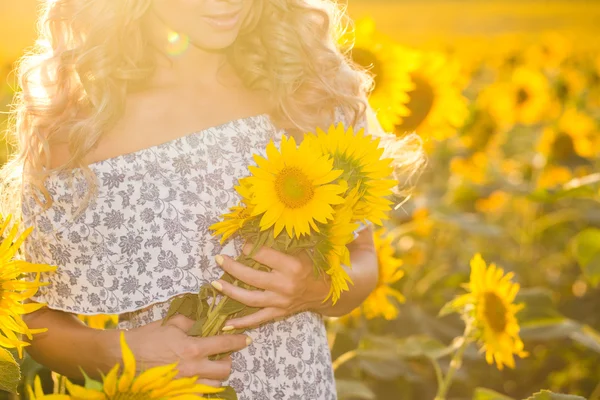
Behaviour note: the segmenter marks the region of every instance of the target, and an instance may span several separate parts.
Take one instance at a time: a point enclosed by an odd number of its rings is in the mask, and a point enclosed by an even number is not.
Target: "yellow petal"
[[[126,342],[124,333],[125,332],[121,331],[120,338],[121,347],[122,351],[122,356],[124,364],[124,368],[123,373],[119,381],[119,391],[123,392],[127,392],[135,376],[136,370],[136,363],[135,358],[132,352]]]
[[[109,398],[114,396],[117,392],[117,386],[118,372],[121,364],[116,364],[109,372],[104,379],[104,383],[103,385],[104,391]]]

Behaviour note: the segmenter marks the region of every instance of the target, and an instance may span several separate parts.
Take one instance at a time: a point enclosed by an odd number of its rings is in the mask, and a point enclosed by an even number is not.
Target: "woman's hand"
[[[147,368],[166,365],[178,361],[178,377],[186,377],[197,376],[200,383],[218,387],[230,376],[232,363],[230,356],[216,361],[208,360],[209,356],[232,351],[238,351],[246,347],[251,343],[251,339],[244,335],[224,335],[202,338],[188,336],[187,333],[194,323],[194,321],[182,315],[176,315],[163,326],[160,320],[125,332],[126,339],[133,352],[138,364]]]
[[[256,252],[253,259],[271,268],[270,272],[258,271],[236,261],[230,257],[218,255],[215,260],[225,271],[242,282],[262,290],[248,290],[231,284],[222,280],[212,282],[213,287],[231,298],[251,307],[258,307],[263,309],[253,314],[228,321],[225,331],[256,326],[268,321],[290,315],[304,310],[317,309],[328,306],[323,300],[328,296],[330,284],[326,279],[315,276],[313,265],[308,255],[292,256],[264,246]],[[243,249],[244,254],[248,255],[252,248],[252,244],[246,244]]]

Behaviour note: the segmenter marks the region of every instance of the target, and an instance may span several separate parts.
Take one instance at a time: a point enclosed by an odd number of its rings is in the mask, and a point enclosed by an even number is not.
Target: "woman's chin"
[[[209,51],[216,51],[223,50],[231,46],[236,40],[238,35],[238,31],[237,30],[233,32],[221,32],[212,34],[208,40],[206,36],[197,40],[191,39],[191,42],[195,47]]]

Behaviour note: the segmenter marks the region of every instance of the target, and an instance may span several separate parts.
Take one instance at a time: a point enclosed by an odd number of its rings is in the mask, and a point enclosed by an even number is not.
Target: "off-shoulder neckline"
[[[269,113],[262,113],[245,117],[236,118],[217,125],[212,126],[191,132],[175,138],[156,144],[143,148],[129,152],[120,154],[97,161],[87,164],[90,169],[95,169],[107,164],[113,163],[121,159],[134,156],[140,155],[149,151],[155,151],[178,143],[193,137],[198,136],[217,129],[221,129],[233,124],[245,121],[259,120],[264,118],[267,121],[271,121]],[[65,171],[52,171],[48,176],[57,175]]]
[[[191,132],[175,138],[153,145],[126,153],[120,154],[110,157],[88,164],[89,168],[97,166],[122,158],[129,157],[144,153],[148,151],[156,150],[182,141],[205,133],[213,130],[220,129],[239,122],[264,118],[269,118],[269,113],[262,113],[260,114],[244,117],[236,118],[217,125],[212,126]]]

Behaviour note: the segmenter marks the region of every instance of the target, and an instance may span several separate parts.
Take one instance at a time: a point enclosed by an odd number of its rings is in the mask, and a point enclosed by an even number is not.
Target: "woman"
[[[302,133],[337,122],[363,127],[370,78],[335,47],[341,13],[329,0],[46,0],[37,47],[20,65],[22,92],[17,96],[15,133],[19,149],[4,171],[6,182],[21,182],[23,225],[35,227],[24,248],[29,261],[59,265],[58,272],[42,277],[51,284],[40,291],[35,299],[49,306],[28,316],[26,321],[31,328],[46,327],[48,332],[36,335],[28,351],[36,360],[69,377],[80,377],[80,367],[92,376],[106,371],[120,360],[119,331],[125,328],[127,340],[141,366],[150,367],[179,361],[179,376],[196,376],[212,385],[231,384],[242,399],[336,399],[331,361],[322,316],[342,316],[359,305],[377,283],[377,268],[370,228],[362,229],[350,246],[354,286],[334,305],[323,303],[329,282],[314,278],[311,263],[264,248],[255,256],[274,270],[270,273],[256,272],[232,260],[243,248],[238,240],[221,247],[207,228],[238,200],[234,187],[237,178],[246,175],[253,156],[284,133],[301,140]],[[206,281],[244,303],[265,309],[257,314],[231,321],[230,326],[251,328],[244,334],[195,339],[185,334],[194,322],[180,315],[161,325],[171,298],[183,293],[195,293]],[[119,329],[102,331],[83,326],[74,314],[119,314]],[[224,270],[265,290],[261,292],[247,292],[217,280]],[[231,358],[210,362],[209,355],[235,350]]]

